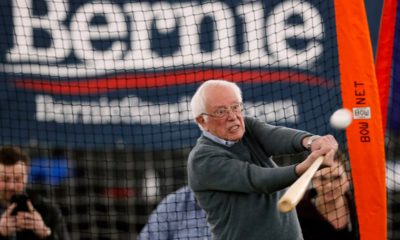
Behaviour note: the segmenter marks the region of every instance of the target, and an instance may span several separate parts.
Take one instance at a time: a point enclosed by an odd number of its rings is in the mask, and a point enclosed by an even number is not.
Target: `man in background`
[[[339,160],[335,161],[332,167],[319,170],[312,179],[312,188],[306,192],[304,196],[297,206],[297,211],[303,234],[305,240],[355,240],[359,239],[357,225],[357,218],[355,205],[350,188],[350,183],[343,162],[344,154],[339,154]]]
[[[192,190],[187,186],[185,186],[170,194],[161,201],[149,217],[148,221],[140,233],[138,240],[207,240],[211,239],[211,234],[208,226],[207,225],[206,214],[197,204]]]
[[[61,240],[65,240],[69,239],[67,230],[63,218],[59,209],[52,205],[44,199],[32,191],[27,191],[26,186],[28,177],[29,157],[19,148],[10,146],[0,147],[0,204],[1,208],[0,227],[0,240],[30,240],[43,239],[50,240],[54,239]]]

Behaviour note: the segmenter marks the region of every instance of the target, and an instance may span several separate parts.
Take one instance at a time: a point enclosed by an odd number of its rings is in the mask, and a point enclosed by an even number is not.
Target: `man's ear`
[[[201,116],[196,117],[196,119],[195,119],[198,124],[200,124],[204,129],[204,124],[206,123],[205,119],[203,115],[199,115]]]
[[[195,119],[197,123],[201,124],[205,122],[204,116],[202,115],[199,116],[195,118],[197,119]]]

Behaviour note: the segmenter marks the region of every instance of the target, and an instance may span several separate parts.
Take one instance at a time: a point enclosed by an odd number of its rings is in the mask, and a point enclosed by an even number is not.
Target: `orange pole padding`
[[[387,230],[386,194],[385,177],[385,161],[384,138],[378,89],[375,74],[373,55],[364,4],[362,0],[334,0],[339,58],[339,63],[343,106],[353,111],[354,119],[350,127],[346,129],[346,133],[353,179],[360,234],[361,240],[386,240]]]
[[[393,51],[393,47],[395,35],[395,28],[398,0],[385,0],[384,3],[382,12],[380,29],[378,43],[376,61],[376,73],[379,89],[381,108],[383,127],[383,129],[386,129],[387,116],[389,96],[391,78],[391,74]]]

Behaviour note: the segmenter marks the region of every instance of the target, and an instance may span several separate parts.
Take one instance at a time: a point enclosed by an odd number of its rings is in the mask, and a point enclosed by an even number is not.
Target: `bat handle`
[[[312,178],[321,165],[325,157],[321,156],[316,159],[306,171],[289,187],[285,193],[280,199],[278,202],[278,209],[282,212],[288,212],[294,209],[303,196]]]

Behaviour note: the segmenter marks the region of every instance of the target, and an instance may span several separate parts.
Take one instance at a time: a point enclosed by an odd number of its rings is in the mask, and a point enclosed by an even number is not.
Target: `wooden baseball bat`
[[[288,212],[294,209],[303,196],[312,178],[321,165],[323,161],[324,158],[325,157],[321,156],[316,159],[308,169],[287,189],[286,193],[282,196],[278,202],[278,209],[282,212]]]

